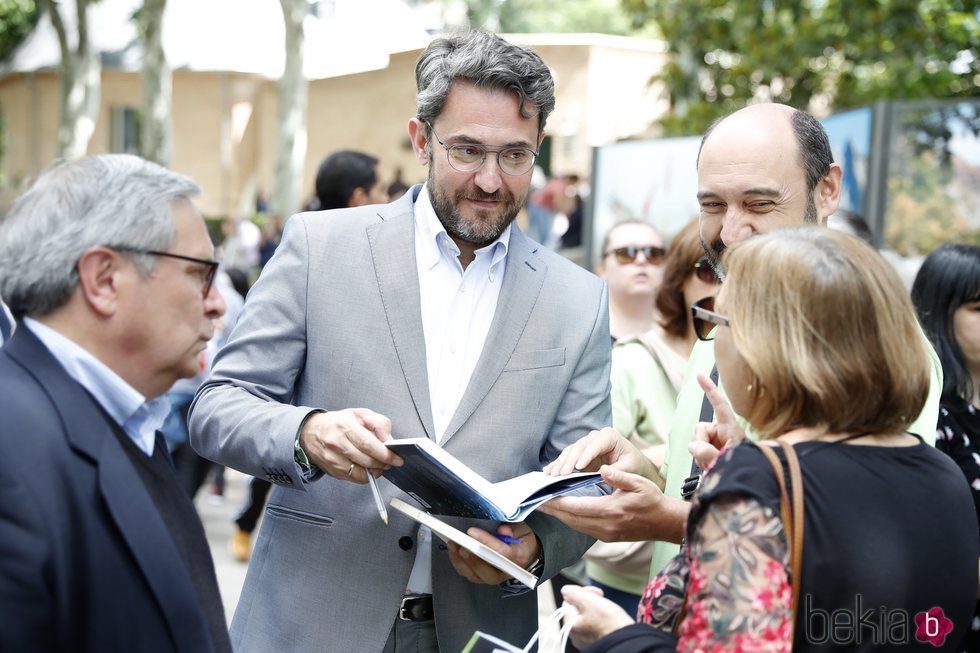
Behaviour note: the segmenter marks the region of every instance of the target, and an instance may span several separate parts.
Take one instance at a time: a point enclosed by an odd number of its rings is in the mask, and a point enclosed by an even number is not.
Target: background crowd
[[[433,40],[417,63],[418,105],[407,131],[426,180],[419,186],[380,178],[377,157],[345,149],[325,157],[305,211],[284,221],[257,198],[259,220],[227,220],[216,246],[192,200],[198,187],[184,176],[129,155],[85,157],[53,167],[24,193],[0,224],[0,412],[0,478],[10,492],[0,504],[0,604],[6,609],[0,640],[22,650],[285,650],[458,651],[477,630],[522,645],[538,629],[537,597],[496,569],[399,515],[382,525],[363,484],[400,460],[381,444],[391,437],[426,434],[492,481],[531,471],[600,470],[607,488],[554,499],[520,524],[465,523],[469,534],[560,589],[575,646],[593,652],[700,650],[888,650],[897,644],[974,651],[980,629],[977,568],[980,536],[980,247],[946,244],[927,257],[909,294],[891,265],[865,240],[827,225],[839,206],[843,176],[822,126],[810,115],[781,104],[762,103],[731,113],[705,131],[697,164],[700,214],[669,240],[646,222],[619,222],[604,235],[594,275],[554,251],[580,245],[585,186],[576,176],[537,180],[534,162],[554,100],[553,76],[535,51],[480,31]],[[229,636],[205,535],[191,503],[211,472],[220,488],[220,464],[253,477],[230,544],[237,559],[251,563]],[[904,632],[879,622],[882,638],[817,628],[813,617],[854,609],[906,615]],[[401,492],[382,482],[385,499]]]

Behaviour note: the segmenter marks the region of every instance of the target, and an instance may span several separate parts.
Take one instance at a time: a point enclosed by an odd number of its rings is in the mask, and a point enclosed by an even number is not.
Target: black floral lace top
[[[791,589],[787,545],[779,513],[779,489],[769,463],[754,443],[746,442],[723,451],[705,478],[691,506],[686,545],[679,556],[650,582],[640,604],[638,618],[644,624],[617,631],[589,647],[588,652],[678,651],[697,652],[761,651],[955,651],[969,628],[975,605],[979,544],[970,496],[950,460],[926,444],[895,448],[811,442],[795,445],[803,469],[806,504],[803,581],[796,621],[791,625]],[[674,629],[689,584],[688,600],[676,640],[665,636]]]

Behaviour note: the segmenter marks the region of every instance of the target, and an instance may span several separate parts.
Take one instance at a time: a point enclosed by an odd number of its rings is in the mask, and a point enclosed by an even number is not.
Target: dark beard
[[[498,191],[494,193],[487,193],[475,187],[469,190],[457,191],[451,200],[441,193],[432,179],[430,167],[428,187],[432,205],[437,216],[448,234],[454,239],[470,243],[478,248],[495,241],[514,220],[524,202],[517,202],[515,197],[504,191]],[[490,200],[488,199],[504,200],[504,211],[492,220],[466,220],[458,211],[459,204],[467,197],[471,199]]]
[[[817,210],[814,196],[816,191],[815,190],[811,192],[805,209],[804,220],[805,224],[817,224],[818,222]]]
[[[720,237],[715,239],[709,246],[703,235],[699,234],[699,239],[709,263],[719,280],[724,281],[726,277],[726,270],[721,262],[721,258],[727,247]]]

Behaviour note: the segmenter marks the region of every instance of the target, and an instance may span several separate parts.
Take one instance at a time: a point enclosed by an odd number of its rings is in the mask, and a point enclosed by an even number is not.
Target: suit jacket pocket
[[[518,351],[513,353],[503,371],[506,372],[512,372],[542,368],[561,366],[565,364],[565,347],[552,349],[531,351]]]
[[[329,528],[333,526],[334,521],[332,518],[307,512],[297,510],[276,504],[269,504],[266,509],[268,515],[301,522],[305,524]]]

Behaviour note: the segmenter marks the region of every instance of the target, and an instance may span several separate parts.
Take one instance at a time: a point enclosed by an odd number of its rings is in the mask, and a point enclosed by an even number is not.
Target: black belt
[[[401,602],[398,615],[400,619],[405,621],[420,622],[430,621],[434,619],[433,599],[431,595],[412,595],[403,597]]]

